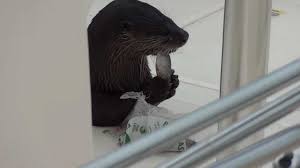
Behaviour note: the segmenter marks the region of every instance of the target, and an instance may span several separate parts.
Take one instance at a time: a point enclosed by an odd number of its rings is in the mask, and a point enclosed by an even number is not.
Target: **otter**
[[[187,42],[189,35],[186,31],[177,26],[171,19],[163,14],[156,8],[146,3],[136,0],[114,0],[102,9],[92,20],[88,28],[89,59],[90,63],[91,96],[92,102],[92,126],[119,126],[133,108],[137,100],[129,99],[124,100],[119,97],[129,91],[142,92],[146,95],[146,101],[151,104],[157,105],[163,101],[174,96],[179,83],[178,76],[174,74],[174,69],[169,80],[163,79],[160,76],[152,77],[147,60],[147,56],[162,53],[170,54]]]

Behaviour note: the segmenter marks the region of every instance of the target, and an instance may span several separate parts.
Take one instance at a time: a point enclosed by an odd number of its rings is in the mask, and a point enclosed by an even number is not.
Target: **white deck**
[[[190,35],[189,41],[185,47],[176,52],[173,56],[173,67],[179,75],[181,80],[181,84],[175,97],[161,105],[177,113],[186,113],[213,100],[218,99],[220,78],[222,45],[223,13],[224,0],[146,0],[158,8],[165,14],[171,17],[181,26],[185,26]],[[269,72],[295,59],[300,57],[300,24],[299,20],[300,12],[300,0],[273,0],[273,8],[283,10],[283,15],[272,18],[270,55],[269,64]],[[103,135],[101,128],[94,128],[94,134],[95,154],[99,156],[118,148],[115,141]],[[296,111],[265,130],[266,137],[282,129],[300,122],[300,112]],[[175,154],[161,154],[149,158],[133,167],[139,167],[150,168],[165,159],[171,157]],[[89,19],[109,1],[107,0],[96,0],[92,7]],[[207,137],[216,132],[216,127],[213,126],[194,137],[199,140]]]

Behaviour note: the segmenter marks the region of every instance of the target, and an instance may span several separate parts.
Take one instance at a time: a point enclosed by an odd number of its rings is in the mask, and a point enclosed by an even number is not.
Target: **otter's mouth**
[[[174,49],[169,50],[168,54],[170,54],[176,52],[178,48],[174,48]]]
[[[173,53],[177,51],[181,46],[169,45],[167,45],[159,44],[158,47],[156,47],[144,50],[143,51],[145,55],[152,55],[157,56],[159,53],[164,55],[168,55]]]
[[[160,53],[164,55],[168,55],[177,51],[178,48],[170,48],[172,49],[166,48],[168,49],[164,49],[156,50],[157,51],[153,52],[153,55],[157,56],[158,54],[159,56],[159,52]]]

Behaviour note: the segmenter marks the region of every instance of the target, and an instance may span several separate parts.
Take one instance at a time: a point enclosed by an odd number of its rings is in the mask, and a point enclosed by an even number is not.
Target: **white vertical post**
[[[221,97],[229,94],[235,90],[248,83],[261,77],[266,74],[267,70],[269,50],[270,32],[271,8],[272,4],[272,0],[226,0],[225,6],[224,25],[223,50],[221,82]],[[263,102],[260,102],[239,113],[239,114],[224,120],[219,123],[219,130],[222,130],[237,121],[260,108]],[[236,151],[237,150],[249,144],[251,144],[263,138],[263,132],[261,131],[244,141],[240,144],[226,151],[218,157],[221,158]]]
[[[86,30],[86,18],[89,1],[75,0],[25,0],[0,0],[0,18],[1,22],[0,37],[0,168],[66,168],[77,167],[93,158],[91,128],[91,118],[89,76],[88,53]]]

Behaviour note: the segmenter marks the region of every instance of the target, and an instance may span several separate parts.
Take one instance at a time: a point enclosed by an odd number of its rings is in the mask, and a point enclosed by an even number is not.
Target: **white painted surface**
[[[70,0],[33,1],[1,0],[0,5],[0,18],[1,22],[0,37],[0,140],[0,168],[75,168],[93,158],[91,126],[88,62],[88,56],[85,23],[86,15],[88,8],[88,1]]]

